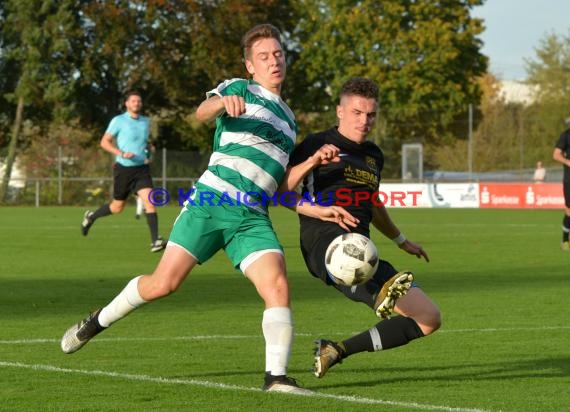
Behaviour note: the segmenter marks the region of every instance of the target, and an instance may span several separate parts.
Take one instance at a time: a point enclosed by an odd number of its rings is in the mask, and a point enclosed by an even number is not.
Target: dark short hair
[[[340,97],[341,98],[344,96],[350,96],[354,95],[372,99],[378,100],[379,96],[379,89],[376,83],[369,79],[358,77],[353,77],[346,81],[341,88]]]
[[[265,23],[256,26],[249,30],[242,38],[241,44],[243,51],[244,58],[248,59],[253,43],[260,39],[268,38],[272,38],[276,39],[281,46],[281,33],[276,27],[271,24]]]
[[[130,90],[125,93],[124,101],[126,101],[132,96],[137,96],[141,98],[142,100],[142,96],[140,92],[136,90]]]

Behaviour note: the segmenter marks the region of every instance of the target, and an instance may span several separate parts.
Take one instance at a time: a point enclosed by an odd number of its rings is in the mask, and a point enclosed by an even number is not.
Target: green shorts
[[[184,207],[175,222],[168,240],[184,248],[197,259],[199,263],[203,263],[213,256],[219,249],[224,249],[234,267],[238,268],[241,261],[254,252],[269,249],[277,249],[283,251],[283,247],[278,240],[268,216],[236,206],[220,205],[211,206],[207,205],[193,206],[188,205]]]

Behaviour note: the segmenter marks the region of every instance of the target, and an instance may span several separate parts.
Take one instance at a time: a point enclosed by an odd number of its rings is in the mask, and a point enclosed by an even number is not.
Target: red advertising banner
[[[554,183],[529,184],[521,183],[489,183],[479,182],[479,190],[480,208],[542,208],[549,209],[564,208],[564,200],[562,188],[562,183],[558,184]]]

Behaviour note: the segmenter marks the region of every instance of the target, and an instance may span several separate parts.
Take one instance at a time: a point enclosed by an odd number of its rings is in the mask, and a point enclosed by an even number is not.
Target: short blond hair
[[[271,24],[267,23],[258,25],[249,30],[243,37],[241,42],[243,53],[245,59],[249,59],[250,54],[253,43],[260,39],[269,38],[275,38],[282,46],[281,39],[281,34],[279,30]]]

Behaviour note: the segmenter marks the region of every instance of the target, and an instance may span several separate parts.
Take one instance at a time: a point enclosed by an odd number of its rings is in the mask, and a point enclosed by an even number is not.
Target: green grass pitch
[[[145,306],[116,324],[73,355],[62,354],[58,342],[66,328],[112,298],[135,275],[152,271],[160,256],[150,253],[146,222],[134,220],[134,207],[127,208],[123,214],[98,221],[85,239],[78,228],[84,209],[67,207],[1,207],[0,214],[0,411],[260,411],[371,411],[567,411],[570,404],[570,304],[570,254],[559,250],[562,210],[518,210],[392,209],[390,213],[405,234],[425,247],[433,261],[426,263],[406,254],[375,232],[373,236],[381,255],[401,270],[412,270],[421,286],[442,309],[443,328],[431,336],[390,351],[358,354],[331,369],[323,379],[316,379],[311,372],[313,340],[320,337],[341,339],[375,325],[376,317],[364,305],[352,303],[307,274],[298,249],[298,227],[296,215],[282,208],[271,209],[275,227],[286,250],[296,334],[290,364],[290,375],[317,394],[308,397],[260,392],[264,362],[264,346],[261,330],[262,302],[249,282],[233,269],[222,252],[194,271],[174,295]],[[161,232],[166,236],[179,208],[165,207],[159,210]]]

